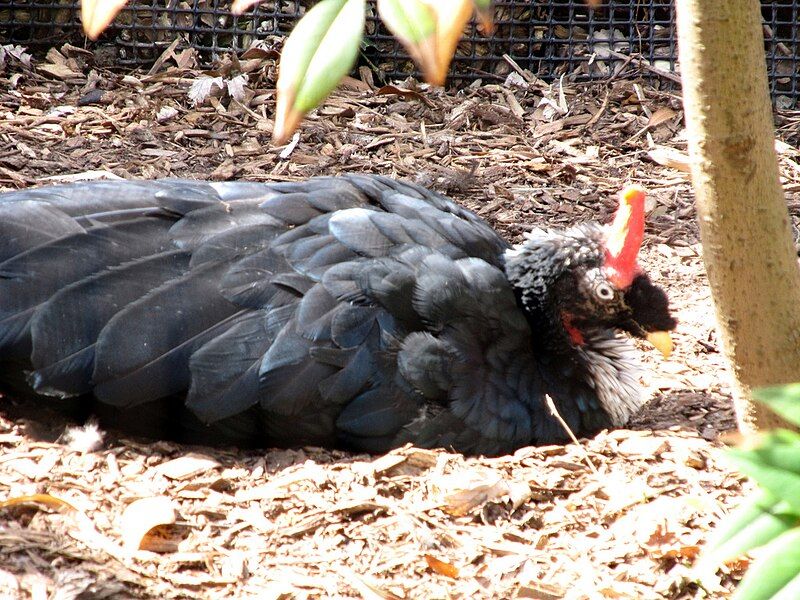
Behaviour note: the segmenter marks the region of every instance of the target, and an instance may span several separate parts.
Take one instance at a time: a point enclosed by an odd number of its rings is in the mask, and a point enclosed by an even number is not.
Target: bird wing
[[[102,403],[137,413],[135,407],[179,393],[193,419],[206,423],[225,423],[259,408],[267,443],[350,443],[366,449],[382,449],[409,439],[482,451],[528,438],[531,430],[521,404],[509,402],[517,382],[507,379],[519,341],[505,348],[502,338],[524,336],[525,324],[499,268],[506,243],[477,216],[434,192],[382,177],[354,176],[281,184],[173,182],[96,182],[28,190],[0,196],[0,267],[0,353],[4,357],[29,356],[32,366],[29,381],[38,393],[66,397],[92,392]]]
[[[346,439],[358,445],[375,446],[366,442],[377,435],[388,447],[409,441],[425,446],[455,447],[462,451],[497,454],[530,442],[535,434],[530,407],[523,400],[540,381],[535,374],[536,363],[531,354],[529,327],[517,306],[512,290],[501,270],[481,259],[472,257],[457,258],[434,252],[421,253],[418,248],[411,248],[390,259],[378,259],[353,275],[365,297],[373,299],[382,306],[389,306],[407,334],[396,339],[389,346],[395,353],[396,375],[387,387],[397,391],[389,394],[367,393],[358,397],[344,408],[336,422]],[[340,272],[329,272],[336,289],[342,289]]]

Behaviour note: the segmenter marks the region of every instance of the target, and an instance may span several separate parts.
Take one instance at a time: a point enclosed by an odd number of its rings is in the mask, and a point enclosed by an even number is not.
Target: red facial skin
[[[585,340],[580,330],[571,323],[574,317],[572,314],[563,311],[562,316],[562,323],[570,338],[573,344],[577,346],[582,346],[585,344]]]

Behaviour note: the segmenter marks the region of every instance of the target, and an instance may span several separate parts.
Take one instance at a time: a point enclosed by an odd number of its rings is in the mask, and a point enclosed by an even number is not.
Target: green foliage
[[[779,429],[760,436],[752,447],[729,449],[726,454],[736,466],[758,484],[759,492],[726,519],[708,542],[700,559],[694,569],[697,577],[701,582],[713,574],[721,563],[751,552],[756,556],[734,597],[738,600],[795,600],[800,597],[800,435],[792,431]],[[759,389],[754,392],[754,397],[767,405],[790,424],[800,426],[800,383]]]
[[[800,528],[795,527],[790,530],[777,536],[762,547],[759,553],[759,558],[751,566],[736,593],[737,600],[769,600],[775,597],[783,588],[800,574]]]
[[[285,143],[297,127],[305,114],[321,103],[352,68],[363,40],[366,0],[321,0],[299,21],[285,43],[281,56],[277,89],[278,93],[273,138],[276,143]],[[490,29],[493,6],[492,0],[378,0],[379,12],[386,25],[407,49],[430,83],[443,84],[447,69],[464,26],[472,12],[476,10],[486,30]],[[248,6],[253,2],[242,2]]]
[[[353,66],[357,57],[365,22],[365,0],[321,0],[297,24],[285,43],[281,58],[279,77],[277,86],[279,96],[276,113],[275,137],[284,140],[293,132],[303,115],[324,100]]]
[[[379,5],[380,15],[385,24],[395,36],[413,44],[419,43],[435,35],[437,26],[435,16],[429,5],[421,0],[383,0]]]
[[[313,7],[297,26],[293,34],[299,34],[294,40],[303,39],[298,46],[302,63],[299,69],[302,73],[295,82],[297,86],[295,105],[298,111],[304,112],[318,105],[352,68],[356,60],[365,22],[365,0],[324,0]],[[281,68],[285,68],[291,44],[287,40],[286,50],[282,56]],[[298,31],[307,22],[309,27]],[[308,17],[318,16],[312,21]]]
[[[754,391],[754,397],[759,401],[767,405],[771,409],[787,421],[796,425],[800,425],[800,383],[794,383],[781,386],[765,387],[758,389]]]

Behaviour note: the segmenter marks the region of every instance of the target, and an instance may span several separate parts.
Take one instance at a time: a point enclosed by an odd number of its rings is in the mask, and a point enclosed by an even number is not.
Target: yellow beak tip
[[[673,350],[674,346],[670,333],[666,331],[649,332],[646,337],[647,341],[660,351],[664,358],[669,358]]]

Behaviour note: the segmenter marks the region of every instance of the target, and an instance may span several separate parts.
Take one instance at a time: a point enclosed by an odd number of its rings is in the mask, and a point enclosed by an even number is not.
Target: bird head
[[[653,283],[639,265],[637,258],[644,234],[644,190],[634,185],[622,190],[619,206],[612,222],[604,227],[594,224],[584,224],[562,231],[535,230],[526,235],[525,241],[506,252],[506,272],[532,325],[547,335],[565,338],[572,346],[583,346],[609,330],[621,331],[638,338],[646,339],[666,356],[672,351],[672,342],[669,332],[677,325],[670,313],[668,299],[665,292]]]

